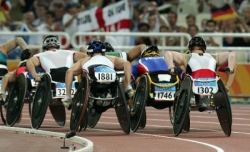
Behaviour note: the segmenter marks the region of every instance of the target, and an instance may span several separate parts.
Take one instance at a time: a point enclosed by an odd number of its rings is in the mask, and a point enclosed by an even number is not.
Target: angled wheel
[[[22,110],[26,94],[27,88],[27,84],[26,77],[24,73],[21,73],[17,78],[15,83],[10,92],[8,100],[8,105],[6,111],[6,123],[8,126],[12,126],[19,120]]]
[[[178,95],[177,100],[174,101],[177,103],[173,103],[177,105],[176,106],[174,111],[173,132],[175,136],[177,136],[181,133],[185,119],[186,119],[186,115],[188,115],[189,109],[189,105],[190,103],[188,102],[190,99],[191,98],[192,82],[190,78],[191,77],[186,77],[183,81],[181,85],[179,97]]]
[[[63,126],[65,125],[66,117],[65,106],[64,108],[63,104],[59,103],[55,103],[57,102],[49,104],[49,108],[52,115],[54,119],[59,126]]]
[[[189,132],[190,128],[190,117],[189,112],[186,116],[186,117],[183,124],[182,130],[185,132]]]
[[[130,118],[131,124],[131,131],[136,132],[140,124],[141,120],[143,116],[143,112],[145,111],[145,105],[147,101],[148,95],[148,81],[146,75],[143,75],[140,79],[139,83],[136,89],[135,95],[133,100],[134,102],[135,115]]]
[[[141,129],[145,128],[146,124],[146,109],[143,110],[142,119],[141,118],[139,126]]]
[[[8,84],[6,93],[6,97],[5,101],[6,101],[4,105],[0,105],[0,112],[1,118],[3,123],[6,124],[6,110],[8,103],[7,101],[9,100],[9,95],[11,90],[13,86],[13,83],[9,84]]]
[[[86,112],[88,104],[89,97],[88,95],[90,90],[89,85],[89,80],[86,73],[83,73],[82,78],[82,80],[80,84],[77,89],[76,93],[75,93],[72,105],[72,108],[70,120],[70,130],[73,131],[81,131],[81,127],[84,128],[86,128],[87,124],[87,115],[86,117],[87,112]],[[80,126],[82,124],[85,126]]]
[[[87,111],[88,119],[88,127],[93,128],[94,128],[96,124],[97,124],[100,118],[102,113],[97,112],[95,109],[90,108],[89,107]]]
[[[118,95],[118,97],[115,102],[115,109],[118,120],[121,127],[124,133],[129,134],[130,132],[130,117],[129,113],[127,99],[126,101],[125,95],[122,89],[121,85],[118,80],[116,80]]]
[[[37,87],[33,102],[31,110],[31,125],[33,129],[38,129],[41,125],[43,121],[47,111],[49,103],[52,97],[51,92],[51,79],[49,75],[50,74],[44,73],[46,74],[43,74],[42,78]]]
[[[83,118],[78,131],[80,132],[82,130],[86,130],[88,123],[87,125],[88,121],[88,117],[87,110],[86,110]]]
[[[216,110],[217,115],[222,129],[224,133],[228,136],[232,135],[231,134],[232,122],[232,115],[230,102],[223,83],[221,80],[218,80],[218,84],[219,90],[216,94],[213,95],[214,99]]]

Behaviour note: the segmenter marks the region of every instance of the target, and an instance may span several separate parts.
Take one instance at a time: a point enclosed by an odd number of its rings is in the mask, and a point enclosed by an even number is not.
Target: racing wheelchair
[[[68,68],[58,68],[56,69],[51,69],[51,73],[45,73],[42,75],[41,82],[39,82],[37,87],[35,93],[33,101],[31,108],[31,127],[35,129],[41,128],[40,127],[45,117],[48,107],[49,107],[51,113],[54,119],[59,126],[64,126],[66,121],[66,115],[65,108],[60,100],[66,97],[66,89],[64,81],[65,81],[65,73],[67,69]],[[75,93],[78,82],[77,78],[74,78],[74,80],[72,84],[71,92],[72,96]]]
[[[188,132],[190,128],[190,120],[189,111],[199,110],[201,112],[209,110],[216,111],[221,127],[223,131],[227,136],[231,136],[232,119],[232,115],[231,108],[228,96],[224,85],[222,81],[218,75],[214,78],[194,78],[190,75],[187,74],[183,80],[181,84],[180,90],[176,93],[176,97],[174,101],[174,109],[173,132],[176,137],[181,133],[182,130]]]
[[[107,66],[103,65],[93,65],[88,68],[89,74],[84,70],[81,76],[81,81],[74,96],[72,106],[72,110],[70,120],[70,130],[80,131],[88,126],[88,127],[93,128],[97,124],[102,113],[111,108],[115,108],[116,114],[121,127],[124,133],[129,134],[130,130],[130,119],[127,101],[124,93],[120,83],[120,79],[117,75],[116,71]]]
[[[173,105],[173,103],[176,91],[179,89],[179,77],[177,76],[173,76],[169,74],[169,71],[158,71],[156,72],[146,73],[140,76],[137,81],[136,90],[133,101],[134,101],[134,103],[135,115],[131,117],[131,129],[134,133],[140,126],[140,128],[144,128],[146,124],[146,111],[145,106],[151,106],[157,109],[163,109],[168,107],[169,111],[170,119],[172,119],[171,108]]]
[[[31,74],[30,74],[26,72],[22,72],[17,76],[16,81],[10,84],[8,84],[8,94],[6,98],[6,105],[7,103],[6,112],[6,123],[8,126],[12,126],[16,124],[15,123],[19,122],[21,118],[21,114],[24,103],[28,103],[29,105],[29,115],[31,115],[31,106],[37,84],[34,80]]]

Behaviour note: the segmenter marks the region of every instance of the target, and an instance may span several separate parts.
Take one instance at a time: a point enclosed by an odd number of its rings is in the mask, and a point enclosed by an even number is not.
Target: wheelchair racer
[[[170,74],[175,74],[175,67],[173,63],[174,63],[178,66],[183,66],[186,73],[190,74],[195,75],[197,72],[202,71],[203,75],[199,75],[202,77],[204,76],[215,77],[216,75],[216,68],[224,65],[228,62],[228,67],[224,68],[227,75],[227,79],[225,85],[226,90],[229,91],[235,77],[237,68],[236,66],[237,58],[236,54],[233,52],[223,52],[211,55],[208,53],[206,53],[206,44],[204,40],[200,37],[193,37],[189,42],[188,47],[190,54],[183,54],[178,52],[170,51],[165,51],[164,57],[166,61],[167,64],[171,70]]]
[[[42,47],[44,52],[39,53],[27,60],[27,65],[26,65],[28,70],[32,75],[36,82],[37,81],[41,81],[42,76],[37,73],[35,69],[35,67],[41,67],[45,72],[50,73],[52,78],[56,78],[60,80],[64,81],[64,78],[66,70],[70,67],[76,62],[81,59],[87,57],[87,54],[75,51],[67,50],[61,50],[60,48],[60,44],[58,40],[55,36],[51,35],[49,35],[44,39]]]
[[[23,50],[21,54],[21,59],[22,61],[25,57],[25,54],[30,51],[27,46],[27,45],[24,40],[20,37],[19,37],[12,39],[3,44],[0,45],[0,75],[1,77],[7,74],[8,73],[7,64],[7,57],[8,53],[12,51],[14,49],[18,47],[18,46]],[[4,79],[1,86],[0,94],[0,98],[4,100],[0,100],[0,102],[2,102],[3,104],[6,94],[6,89],[8,82],[9,81],[4,82]]]
[[[65,108],[69,109],[71,108],[72,100],[70,92],[73,76],[81,74],[83,70],[87,72],[88,72],[88,67],[92,66],[93,65],[104,65],[108,66],[113,69],[118,70],[124,70],[125,77],[124,82],[124,88],[125,92],[128,97],[129,98],[128,103],[130,109],[133,109],[134,105],[133,104],[132,98],[134,94],[134,91],[130,85],[131,79],[131,66],[130,62],[124,60],[113,56],[105,56],[105,46],[102,41],[96,40],[92,40],[87,47],[87,53],[89,56],[83,59],[82,59],[76,63],[70,68],[67,70],[66,75],[65,81],[66,83],[66,96],[67,97],[62,100],[65,107]],[[134,113],[129,113],[132,114]]]

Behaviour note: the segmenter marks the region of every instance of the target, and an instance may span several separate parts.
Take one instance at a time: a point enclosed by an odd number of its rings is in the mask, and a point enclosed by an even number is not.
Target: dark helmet
[[[105,53],[106,48],[104,44],[99,40],[93,40],[88,44],[87,49],[87,53]]]
[[[50,48],[54,48],[59,49],[60,48],[60,44],[58,40],[55,36],[51,35],[50,35],[46,37],[43,42],[43,48],[44,50],[48,50]]]
[[[26,49],[22,51],[20,55],[21,62],[22,61],[23,61],[29,58],[30,58],[31,54],[31,51],[28,49]]]
[[[201,47],[199,48],[204,51],[206,50],[206,42],[200,37],[194,37],[189,41],[188,48],[190,51],[194,49],[195,46]]]
[[[114,52],[114,49],[110,43],[106,42],[104,42],[105,48],[106,48],[106,52]]]
[[[149,47],[148,47],[144,50],[143,51],[140,56],[140,58],[149,57],[160,56],[160,52],[157,46],[153,45]]]

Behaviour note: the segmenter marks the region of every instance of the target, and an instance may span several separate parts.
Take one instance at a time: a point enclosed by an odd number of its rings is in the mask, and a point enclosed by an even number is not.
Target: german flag
[[[220,8],[216,8],[212,9],[211,10],[212,19],[216,21],[225,20],[237,17],[237,13],[235,11],[229,4],[225,4],[224,6]]]

